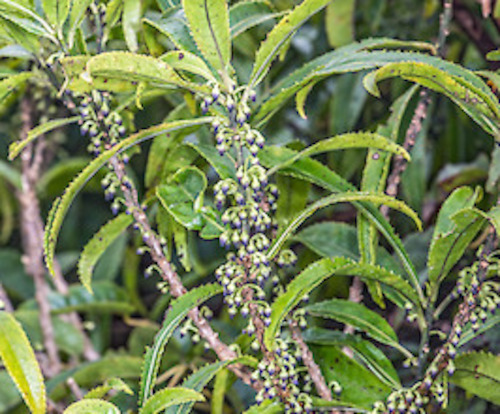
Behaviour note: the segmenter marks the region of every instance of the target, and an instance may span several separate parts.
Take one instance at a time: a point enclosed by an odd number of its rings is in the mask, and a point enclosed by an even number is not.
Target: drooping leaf
[[[74,117],[52,120],[44,123],[30,130],[27,136],[24,140],[20,141],[16,141],[12,143],[9,147],[9,160],[15,159],[27,145],[40,136],[57,128],[77,122],[80,118],[80,116],[74,116]]]
[[[106,250],[111,244],[133,221],[132,216],[123,213],[111,220],[103,226],[99,230],[86,245],[80,257],[78,264],[78,272],[80,280],[87,290],[92,293],[92,285],[91,285],[93,270],[100,257],[104,254]]]
[[[269,32],[265,41],[261,43],[259,50],[257,52],[253,69],[249,82],[249,88],[253,88],[260,83],[268,71],[274,59],[280,52],[282,47],[301,25],[313,15],[318,12],[328,4],[332,0],[304,0],[301,4],[296,7],[289,13],[281,19],[279,23]]]
[[[295,230],[308,218],[318,210],[337,203],[348,202],[357,202],[361,201],[374,203],[375,205],[379,205],[383,204],[400,211],[412,218],[419,228],[421,228],[421,223],[417,214],[402,202],[386,195],[360,192],[345,192],[331,195],[317,201],[302,211],[290,221],[289,225],[285,228],[277,235],[268,252],[268,257],[273,258],[278,252],[281,247],[292,235]]]
[[[450,378],[451,382],[469,392],[495,404],[500,405],[500,356],[491,354],[484,352],[472,352],[457,356],[455,363],[456,371]]]
[[[10,313],[4,311],[0,311],[0,357],[10,376],[13,380],[27,405],[33,414],[44,414],[46,411],[46,397],[44,380],[33,350],[21,326]]]
[[[141,407],[150,396],[153,389],[159,367],[160,361],[165,347],[167,343],[174,331],[183,320],[191,309],[197,306],[209,298],[221,292],[222,288],[218,285],[213,284],[206,285],[193,289],[173,302],[167,314],[162,327],[155,338],[154,344],[146,351],[141,379],[139,397],[139,404]]]
[[[113,404],[107,401],[99,399],[83,399],[85,400],[78,401],[72,404],[65,410],[63,414],[120,414],[120,410]]]
[[[47,267],[50,273],[53,274],[53,262],[55,250],[60,229],[64,218],[75,196],[92,176],[110,159],[117,154],[125,150],[146,140],[164,133],[172,132],[195,126],[199,126],[211,122],[211,118],[203,118],[195,120],[179,121],[158,125],[141,131],[122,141],[109,150],[104,152],[90,163],[71,183],[66,189],[65,193],[54,202],[46,225],[44,243],[44,250]]]
[[[363,304],[339,299],[333,299],[316,303],[305,308],[306,312],[314,316],[332,319],[351,326],[366,333],[367,335],[381,343],[388,345],[403,351],[406,356],[409,355],[408,351],[404,350],[399,343],[397,336],[392,328],[386,320],[381,316],[365,307]]]
[[[199,49],[208,62],[217,70],[224,72],[229,64],[231,57],[231,49],[228,5],[226,0],[183,0],[182,3],[191,31],[193,37]]]
[[[344,275],[357,276],[363,279],[378,281],[382,284],[389,286],[397,290],[412,302],[418,305],[420,303],[417,295],[406,281],[399,276],[383,268],[367,264],[357,263],[347,258],[339,257],[331,259],[324,259],[317,261],[310,265],[290,282],[283,293],[276,298],[272,305],[271,322],[264,335],[264,342],[269,349],[274,349],[275,340],[283,320],[288,314],[300,301],[303,297],[328,278],[334,275]]]
[[[198,392],[187,388],[177,387],[173,387],[171,388],[166,388],[153,394],[145,403],[139,413],[142,414],[155,414],[169,407],[187,402],[201,402],[205,400],[204,396]]]

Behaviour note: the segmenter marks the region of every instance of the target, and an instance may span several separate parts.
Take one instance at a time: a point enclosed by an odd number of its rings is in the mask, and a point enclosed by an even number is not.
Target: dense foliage
[[[0,133],[4,158],[0,162],[0,341],[0,413],[138,413],[236,412],[257,413],[349,412],[370,413],[491,413],[500,406],[499,306],[500,164],[499,45],[500,1],[469,1],[309,0],[295,1],[137,0],[0,0]]]

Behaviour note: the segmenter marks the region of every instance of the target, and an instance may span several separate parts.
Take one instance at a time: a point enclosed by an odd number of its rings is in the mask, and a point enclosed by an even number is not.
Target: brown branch
[[[186,294],[186,289],[183,285],[178,275],[173,269],[170,263],[165,256],[163,248],[158,237],[151,227],[147,217],[139,201],[136,188],[126,176],[125,166],[123,162],[116,157],[110,159],[110,165],[120,182],[127,209],[141,229],[145,244],[149,247],[151,256],[153,260],[160,270],[161,277],[169,284],[171,294],[176,298]],[[219,339],[218,335],[211,327],[207,320],[202,317],[198,308],[194,308],[189,311],[188,315],[197,327],[200,335],[216,353],[219,359],[227,361],[237,358],[238,355]],[[253,385],[249,374],[241,364],[233,364],[229,368],[248,385]]]

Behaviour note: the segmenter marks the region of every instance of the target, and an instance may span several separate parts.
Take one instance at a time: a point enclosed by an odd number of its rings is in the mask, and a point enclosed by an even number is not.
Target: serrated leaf
[[[274,349],[276,337],[279,331],[282,322],[288,314],[300,301],[304,296],[310,292],[325,280],[334,275],[344,275],[357,276],[363,279],[378,281],[382,284],[387,285],[397,290],[414,303],[418,305],[420,303],[417,295],[406,281],[399,276],[383,268],[367,264],[357,263],[347,258],[339,257],[338,258],[324,259],[317,261],[310,265],[290,282],[287,286],[285,292],[278,296],[272,305],[271,322],[264,335],[264,342],[269,349]]]
[[[454,102],[487,132],[498,139],[500,132],[499,124],[500,116],[500,110],[497,99],[478,76],[463,68],[458,76],[456,68],[448,65],[442,68],[439,61],[430,61],[428,62],[404,62],[388,64],[381,68],[365,76],[363,82],[367,90],[375,96],[380,96],[377,83],[383,80],[398,76],[443,94]]]
[[[373,148],[389,152],[400,155],[409,161],[410,157],[407,151],[402,147],[379,134],[366,132],[360,132],[356,133],[348,133],[321,140],[317,143],[310,146],[281,163],[274,166],[268,171],[269,176],[275,172],[290,165],[303,158],[335,150],[340,150],[354,148]]]
[[[164,133],[172,132],[198,125],[202,125],[211,122],[211,118],[202,118],[195,120],[177,121],[158,125],[141,131],[120,142],[111,149],[104,152],[98,157],[93,160],[71,183],[66,189],[64,194],[54,202],[46,224],[44,242],[44,250],[47,267],[50,273],[53,275],[53,261],[58,237],[61,226],[67,211],[76,195],[91,177],[110,159],[117,154],[127,149],[144,141]]]
[[[154,394],[147,400],[142,408],[139,412],[141,414],[155,414],[162,410],[172,406],[187,402],[200,402],[205,401],[204,396],[198,392],[187,388],[177,387],[166,388]]]
[[[85,394],[84,399],[103,398],[108,392],[112,391],[123,392],[129,395],[133,395],[134,394],[132,390],[122,379],[118,378],[111,378],[107,380],[106,379],[106,383],[91,390]]]
[[[81,282],[90,293],[92,293],[92,286],[91,284],[93,271],[95,266],[100,258],[117,237],[122,234],[129,225],[132,224],[133,220],[132,216],[123,213],[111,220],[99,229],[99,230],[86,245],[82,252],[77,266],[79,277]]]
[[[450,378],[451,382],[469,392],[495,404],[500,405],[500,356],[482,352],[472,352],[457,356],[455,363],[456,371]]]
[[[27,136],[24,140],[20,141],[16,141],[10,144],[9,149],[9,160],[13,160],[21,153],[24,148],[34,140],[44,134],[60,127],[71,124],[77,122],[80,118],[80,116],[76,116],[68,118],[57,119],[46,122],[32,129],[28,132]]]
[[[293,233],[301,224],[318,210],[337,203],[348,202],[369,202],[378,205],[386,205],[407,215],[414,221],[420,230],[421,224],[417,214],[404,203],[386,195],[361,192],[347,192],[328,196],[319,200],[300,212],[299,214],[290,221],[289,225],[280,232],[276,237],[267,254],[270,259],[274,258],[283,244],[291,237]]]
[[[231,58],[231,49],[228,5],[226,0],[183,0],[182,3],[192,35],[199,49],[208,62],[218,71],[226,71]]]
[[[10,376],[16,385],[24,400],[33,414],[44,414],[46,411],[46,398],[44,380],[34,353],[26,335],[20,325],[11,314],[4,311],[0,311],[0,354],[1,359]]]
[[[144,402],[150,397],[153,389],[159,367],[160,362],[165,346],[175,330],[187,315],[190,310],[215,295],[221,292],[222,288],[218,285],[213,284],[206,285],[193,289],[173,302],[169,310],[163,323],[162,327],[156,336],[152,347],[146,351],[141,379],[139,397],[139,406],[143,406]]]
[[[185,379],[181,385],[185,388],[191,389],[198,392],[202,391],[217,374],[230,365],[237,363],[243,364],[248,366],[255,367],[257,363],[256,359],[250,356],[241,356],[243,357],[236,358],[232,360],[220,361],[210,364],[208,364],[202,367]],[[187,402],[170,408],[165,411],[165,414],[187,414],[191,413],[194,402]]]
[[[355,187],[337,174],[317,161],[307,158],[299,161],[288,167],[280,171],[280,173],[303,179],[313,183],[333,193],[349,191],[354,191]],[[376,207],[369,203],[360,203],[356,202],[352,204],[358,209],[375,225],[377,229],[386,239],[392,247],[399,258],[408,275],[413,287],[417,290],[418,295],[423,299],[423,293],[420,288],[420,286],[415,268],[408,255],[399,237],[395,234],[394,230]],[[293,151],[282,147],[267,147],[259,153],[259,159],[265,166],[269,168],[289,158]]]
[[[305,311],[314,316],[332,319],[353,327],[364,332],[369,336],[379,342],[393,347],[403,352],[406,356],[411,355],[405,349],[400,346],[397,336],[392,328],[386,320],[381,316],[365,307],[363,304],[339,299],[332,299],[305,307]]]
[[[65,410],[63,414],[120,414],[120,410],[113,404],[109,402],[103,400],[97,399],[85,399],[72,404]]]
[[[266,0],[255,0],[253,1],[245,1],[234,4],[229,10],[229,16],[231,36],[233,39],[251,28],[263,23],[274,19],[284,13],[273,12],[272,6],[270,2]]]
[[[313,15],[325,7],[331,0],[304,0],[301,4],[297,6],[289,13],[283,17],[280,21],[268,34],[264,42],[262,42],[255,58],[255,62],[249,82],[249,89],[253,88],[260,83],[268,71],[273,61],[280,51],[282,47],[295,32],[306,21]]]

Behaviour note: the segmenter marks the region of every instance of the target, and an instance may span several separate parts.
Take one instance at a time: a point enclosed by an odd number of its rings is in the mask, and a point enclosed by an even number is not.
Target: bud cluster
[[[426,414],[425,405],[429,403],[429,398],[425,396],[422,396],[418,389],[421,383],[418,383],[410,389],[405,389],[397,390],[390,394],[386,402],[376,402],[370,414],[391,414],[395,413],[402,414]]]
[[[308,393],[312,390],[311,379],[308,375],[303,378],[304,383],[301,391],[300,384],[301,380],[299,375],[302,369],[299,365],[301,358],[301,353],[295,342],[291,339],[286,340],[278,339],[275,353],[275,357],[272,361],[262,360],[259,364],[257,369],[252,375],[252,379],[262,383],[263,387],[256,396],[257,403],[261,404],[264,400],[278,397],[285,406],[285,412],[290,414],[301,413],[311,413],[313,407],[311,398]]]

